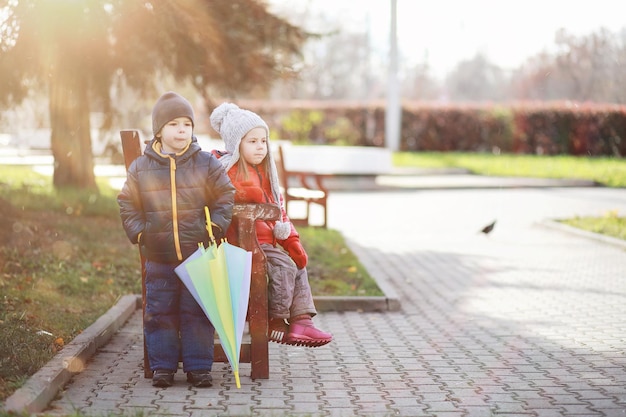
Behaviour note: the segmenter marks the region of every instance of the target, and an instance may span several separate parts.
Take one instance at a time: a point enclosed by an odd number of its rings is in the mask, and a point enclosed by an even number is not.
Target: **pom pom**
[[[284,240],[288,238],[291,233],[291,224],[288,222],[283,222],[277,221],[275,224],[274,228],[273,233],[276,239],[280,240]]]
[[[238,106],[232,103],[222,103],[211,112],[210,121],[211,125],[215,131],[221,134],[221,130],[224,119],[231,110],[238,110],[239,108]]]

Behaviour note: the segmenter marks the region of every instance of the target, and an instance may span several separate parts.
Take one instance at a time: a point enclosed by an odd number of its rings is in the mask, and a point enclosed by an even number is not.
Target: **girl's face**
[[[186,117],[180,117],[170,121],[162,128],[160,133],[156,136],[161,138],[162,150],[165,153],[176,153],[180,152],[186,148],[191,140],[193,129],[193,125],[190,119]]]
[[[240,145],[240,154],[247,164],[259,165],[267,155],[268,151],[266,132],[265,128],[254,128],[247,133],[242,139]]]

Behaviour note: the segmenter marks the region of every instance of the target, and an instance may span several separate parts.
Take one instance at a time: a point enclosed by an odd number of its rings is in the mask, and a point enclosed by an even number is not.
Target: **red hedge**
[[[454,151],[487,152],[497,151],[509,153],[544,154],[603,155],[624,156],[626,152],[626,106],[607,104],[560,102],[493,104],[437,104],[421,103],[403,103],[400,148],[404,151]],[[315,143],[344,144],[366,146],[384,146],[385,124],[385,102],[340,102],[336,101],[304,102],[299,101],[283,102],[248,101],[239,103],[242,107],[251,109],[264,117],[270,126],[273,137],[289,140]],[[287,129],[285,121],[296,111],[301,118],[312,112],[321,112],[324,117],[318,117],[306,137],[299,137]],[[342,133],[346,140],[340,141]]]

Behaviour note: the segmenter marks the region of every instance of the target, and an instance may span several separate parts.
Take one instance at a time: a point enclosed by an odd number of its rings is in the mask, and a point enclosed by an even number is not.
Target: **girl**
[[[226,152],[213,151],[220,159],[236,190],[235,202],[248,203],[267,203],[278,204],[281,208],[282,220],[275,222],[257,221],[256,231],[259,242],[267,260],[269,304],[269,338],[274,342],[312,347],[323,346],[332,340],[332,335],[316,328],[311,318],[317,314],[310,289],[306,267],[308,260],[307,254],[301,244],[298,233],[287,217],[279,187],[276,166],[270,151],[268,126],[257,114],[240,108],[232,103],[223,103],[213,111],[210,118],[212,127],[218,132],[224,141]],[[227,233],[230,242],[236,244],[233,240],[233,233]],[[237,225],[231,225],[230,232]]]

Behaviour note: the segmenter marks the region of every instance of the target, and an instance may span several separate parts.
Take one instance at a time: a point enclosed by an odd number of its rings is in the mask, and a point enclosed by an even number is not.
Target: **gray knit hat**
[[[231,103],[223,103],[214,109],[210,117],[211,127],[218,132],[224,142],[227,154],[221,157],[220,159],[227,173],[240,159],[239,149],[242,138],[251,130],[255,128],[264,128],[267,134],[268,158],[269,177],[273,196],[275,201],[280,205],[280,187],[277,172],[276,165],[271,152],[269,136],[269,128],[264,120],[254,112],[242,109],[236,105]],[[282,240],[286,239],[289,235],[291,231],[291,227],[289,223],[284,223],[279,221],[275,223],[274,231],[274,235],[277,239]]]
[[[152,112],[152,128],[154,137],[158,134],[165,124],[179,117],[188,117],[194,126],[194,113],[191,105],[185,98],[174,92],[170,91],[162,95],[157,101]]]

